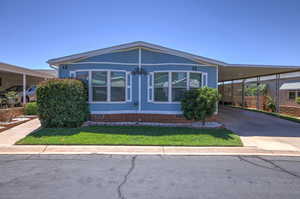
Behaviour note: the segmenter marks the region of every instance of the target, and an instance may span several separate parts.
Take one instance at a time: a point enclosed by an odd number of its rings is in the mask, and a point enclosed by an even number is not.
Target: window
[[[92,71],[92,101],[107,101],[108,98],[107,93],[108,95],[107,88],[107,72],[105,71]]]
[[[180,102],[186,90],[192,89],[199,88],[207,84],[206,79],[207,75],[205,73],[197,72],[179,72],[176,71],[172,72],[155,72],[151,73],[148,77],[148,101],[153,102],[151,101],[158,102]]]
[[[90,101],[95,102],[108,102],[131,101],[131,77],[130,73],[123,72],[119,71],[90,71],[91,78],[90,83],[90,93],[89,97]],[[76,72],[76,78],[85,81],[89,84],[89,72]]]
[[[289,100],[295,100],[296,98],[296,92],[294,91],[289,91]]]
[[[157,101],[165,102],[169,101],[169,73],[167,72],[157,72],[159,73],[155,73],[154,78],[154,100]]]
[[[126,73],[124,72],[111,72],[111,101],[125,101],[125,97],[126,83]]]
[[[191,89],[200,88],[202,83],[202,74],[200,73],[190,73],[189,84],[189,88]]]
[[[184,94],[187,89],[187,73],[185,72],[172,72],[172,101],[176,101],[176,102],[181,100]]]

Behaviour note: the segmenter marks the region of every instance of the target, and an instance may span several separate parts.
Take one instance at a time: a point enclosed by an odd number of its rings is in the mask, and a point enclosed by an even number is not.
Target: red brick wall
[[[18,116],[23,114],[24,112],[24,108],[22,107],[16,107],[16,108],[0,109],[0,121],[3,122],[7,122],[11,120],[9,119],[11,119]]]
[[[91,116],[90,115],[91,121],[100,122],[150,122],[169,123],[188,123],[192,121],[187,120],[181,115],[175,115],[155,114],[107,114],[103,115],[99,114],[93,114]],[[214,121],[216,120],[216,116],[214,116],[210,118],[209,117],[208,121]]]
[[[280,113],[293,116],[300,117],[300,107],[290,106],[280,106]]]

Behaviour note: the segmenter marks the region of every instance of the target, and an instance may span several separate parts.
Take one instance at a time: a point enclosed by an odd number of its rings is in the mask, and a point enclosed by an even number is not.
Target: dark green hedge
[[[66,127],[77,127],[81,125],[85,121],[86,121],[89,113],[88,109],[87,98],[87,91],[86,87],[83,82],[73,79],[53,79],[51,80],[45,81],[40,84],[37,89],[37,94],[38,114],[41,121],[42,126],[47,128]]]

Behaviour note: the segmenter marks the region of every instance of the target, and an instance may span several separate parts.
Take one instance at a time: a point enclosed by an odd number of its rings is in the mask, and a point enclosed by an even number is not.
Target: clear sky
[[[0,61],[31,68],[49,68],[45,61],[49,59],[134,41],[144,41],[212,58],[231,63],[266,64],[300,65],[300,0],[172,0],[168,1],[160,0],[118,0],[37,0],[0,0]]]

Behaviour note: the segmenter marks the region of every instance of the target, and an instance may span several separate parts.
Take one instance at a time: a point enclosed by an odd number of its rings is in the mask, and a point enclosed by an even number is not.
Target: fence
[[[235,106],[258,109],[273,112],[278,112],[298,117],[300,117],[300,72],[295,72],[291,73],[287,73],[265,76],[259,76],[255,78],[251,78],[224,82],[219,82],[219,92],[222,94],[221,103],[225,104],[229,104]]]

